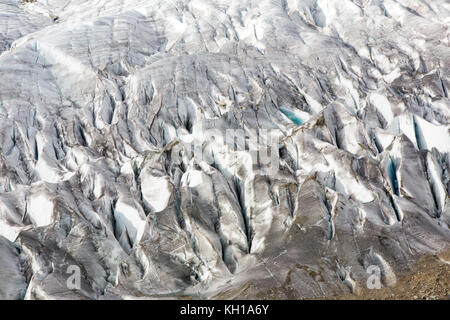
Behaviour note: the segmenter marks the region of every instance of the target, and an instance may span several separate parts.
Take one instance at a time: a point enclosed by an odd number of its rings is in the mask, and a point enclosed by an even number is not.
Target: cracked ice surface
[[[385,286],[395,282],[395,273],[407,268],[421,254],[441,251],[449,245],[450,203],[450,107],[450,4],[444,0],[192,0],[174,1],[144,0],[38,0],[34,1],[0,0],[0,280],[0,298],[27,299],[63,298],[78,299],[153,297],[257,297],[271,288],[282,298],[331,296],[366,285],[366,267],[379,265]],[[266,148],[270,142],[252,137],[265,130],[277,138],[277,172],[273,172],[254,159],[253,150]],[[80,291],[66,288],[67,268],[72,265],[80,267],[82,276]],[[223,139],[231,129],[236,135],[236,140]]]

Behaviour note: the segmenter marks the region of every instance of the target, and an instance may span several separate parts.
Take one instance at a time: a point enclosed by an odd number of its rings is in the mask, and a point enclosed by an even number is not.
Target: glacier
[[[421,256],[450,249],[450,96],[450,2],[441,0],[0,0],[0,299],[130,299],[187,298],[202,299],[265,298],[288,299],[329,297],[359,290],[366,285],[368,266],[379,266],[384,286],[395,285],[397,275],[408,270]],[[81,271],[81,288],[67,288],[68,267],[77,266]]]

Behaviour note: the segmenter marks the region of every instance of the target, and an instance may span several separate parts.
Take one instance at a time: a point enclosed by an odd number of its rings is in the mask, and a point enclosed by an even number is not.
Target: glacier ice
[[[407,269],[421,255],[448,249],[450,242],[450,102],[448,92],[450,85],[450,7],[447,0],[182,0],[174,1],[152,0],[0,0],[0,283],[0,299],[123,299],[143,297],[258,298],[270,290],[279,298],[306,298],[330,296],[356,290],[366,283],[368,265],[380,266],[385,286],[395,284],[396,273]],[[72,265],[80,267],[82,277],[79,291],[66,287],[67,268]]]

